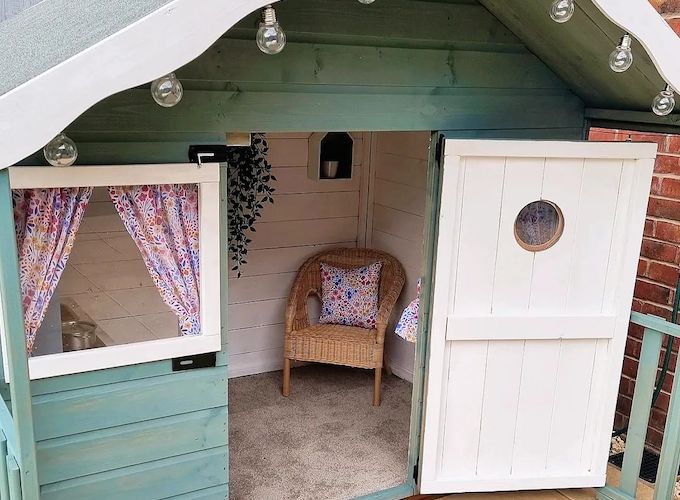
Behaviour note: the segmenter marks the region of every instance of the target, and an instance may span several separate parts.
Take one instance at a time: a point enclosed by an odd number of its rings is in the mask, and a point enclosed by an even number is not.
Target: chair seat
[[[292,331],[287,335],[284,348],[286,358],[302,361],[309,361],[344,365],[365,368],[377,368],[382,366],[382,346],[377,346],[377,330],[334,324],[314,324],[300,330]]]

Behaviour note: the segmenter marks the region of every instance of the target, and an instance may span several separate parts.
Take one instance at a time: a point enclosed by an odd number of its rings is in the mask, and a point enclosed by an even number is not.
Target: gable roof
[[[44,0],[0,25],[0,46],[9,47],[0,63],[0,169],[11,165],[37,150],[93,104],[114,93],[148,82],[191,61],[242,18],[266,5],[270,0],[91,0]],[[570,22],[560,25],[551,21],[547,13],[552,0],[478,0],[541,59],[591,108],[644,112],[648,117],[652,98],[664,87],[664,80],[680,90],[680,40],[646,0],[578,0],[576,13]],[[607,66],[608,55],[625,31],[635,37],[635,66],[625,73],[613,74]]]

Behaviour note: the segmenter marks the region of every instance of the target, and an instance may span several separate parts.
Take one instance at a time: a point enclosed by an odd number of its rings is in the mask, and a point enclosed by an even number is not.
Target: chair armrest
[[[398,280],[385,294],[381,302],[376,319],[377,339],[377,344],[383,344],[386,330],[390,317],[403,287],[404,281],[402,280]]]

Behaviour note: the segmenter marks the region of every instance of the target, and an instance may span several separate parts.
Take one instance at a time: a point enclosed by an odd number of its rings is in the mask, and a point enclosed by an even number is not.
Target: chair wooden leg
[[[376,368],[375,371],[374,392],[373,401],[373,406],[380,406],[381,402],[381,382],[382,368]]]
[[[282,391],[282,396],[288,397],[290,392],[290,370],[291,362],[289,358],[284,358],[283,378]]]

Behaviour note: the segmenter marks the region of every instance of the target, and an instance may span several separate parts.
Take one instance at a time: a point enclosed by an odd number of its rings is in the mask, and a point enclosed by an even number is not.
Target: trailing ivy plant
[[[228,168],[228,246],[233,265],[232,269],[240,278],[242,266],[247,263],[246,257],[251,240],[248,236],[248,232],[255,232],[255,223],[260,216],[265,203],[274,203],[272,195],[275,189],[269,184],[276,179],[271,170],[271,166],[267,159],[269,149],[264,134],[258,133],[252,135],[251,147],[229,147],[227,160]]]

